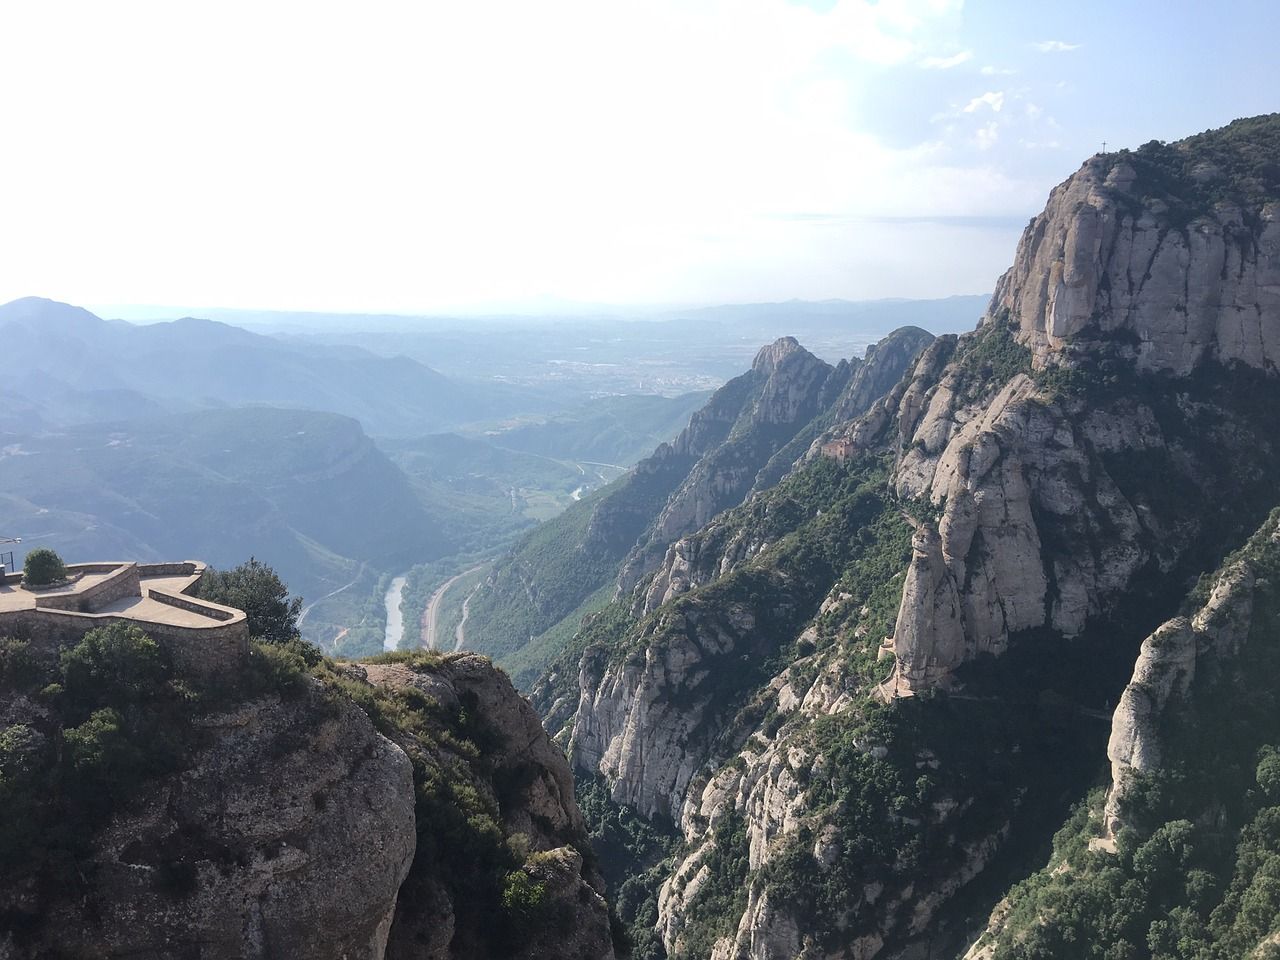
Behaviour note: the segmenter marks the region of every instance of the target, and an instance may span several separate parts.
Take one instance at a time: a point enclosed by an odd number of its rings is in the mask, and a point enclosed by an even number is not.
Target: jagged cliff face
[[[998,285],[993,303],[1008,310],[1019,330],[1019,339],[1033,349],[1039,364],[1059,362],[1055,354],[1083,355],[1105,348],[1133,358],[1139,370],[1187,375],[1205,360],[1237,361],[1259,369],[1274,369],[1280,356],[1280,333],[1274,319],[1280,308],[1280,204],[1219,201],[1178,228],[1170,223],[1170,198],[1149,192],[1133,163],[1102,154],[1089,160],[1076,175],[1053,191],[1045,211],[1026,228],[1012,267]],[[1210,161],[1195,166],[1191,177],[1200,184],[1212,185],[1227,175]]]
[[[0,957],[96,956],[369,960],[489,960],[495,958],[610,960],[614,955],[608,912],[563,754],[551,742],[528,703],[485,658],[408,656],[366,665],[318,662],[309,673],[294,654],[260,646],[236,674],[213,679],[174,672],[145,642],[93,651],[93,682],[47,684],[57,667],[31,658],[28,644],[0,639],[0,794],[8,818],[0,832]]]
[[[376,733],[367,717],[350,703],[329,703],[317,688],[298,699],[264,698],[200,717],[207,740],[179,773],[145,785],[96,835],[75,866],[81,889],[49,891],[35,878],[2,892],[9,933],[0,938],[0,955],[17,958],[56,955],[237,958],[248,957],[382,958],[401,886],[416,847],[410,765],[405,755]],[[5,723],[30,722],[41,708],[22,697],[4,705]]]
[[[1137,655],[1138,640],[1176,607],[1182,585],[1240,541],[1274,503],[1280,453],[1273,427],[1280,399],[1271,346],[1280,338],[1274,199],[1267,184],[1234,191],[1239,164],[1193,176],[1152,178],[1150,152],[1093,159],[1057,191],[1029,229],[977,332],[932,342],[907,376],[865,412],[807,437],[789,477],[674,542],[630,605],[633,620],[582,658],[578,710],[566,725],[573,763],[604,778],[614,798],[647,815],[670,815],[686,844],[657,896],[658,928],[669,954],[762,960],[818,955],[862,958],[908,956],[926,939],[955,944],[967,886],[1008,845],[1037,835],[1032,811],[1094,762],[1099,709],[1124,687],[1117,665]],[[1149,645],[1127,726],[1113,736],[1112,761],[1141,770],[1159,750],[1142,720],[1141,696],[1159,703],[1185,690],[1187,648],[1230,633],[1211,612],[1165,627]],[[849,487],[859,486],[875,505],[854,510]],[[955,734],[976,724],[983,730],[976,749]],[[1205,192],[1234,198],[1205,206]]]
[[[653,606],[649,598],[680,591],[666,580],[664,559],[672,548],[722,512],[739,504],[751,493],[772,488],[813,440],[839,418],[860,413],[898,380],[933,336],[910,326],[896,331],[869,348],[864,359],[845,360],[833,367],[813,356],[789,336],[760,349],[751,369],[719,389],[674,441],[662,444],[618,483],[533,532],[496,566],[469,606],[468,643],[511,667],[520,685],[531,685],[539,670],[560,651],[551,650],[531,669],[520,649],[564,618],[573,616],[581,603],[610,582],[641,611]],[[575,663],[559,674],[577,675]],[[650,584],[659,570],[664,582]]]
[[[1228,436],[1231,430],[1260,431],[1262,420],[1239,409],[1221,370],[1230,365],[1264,373],[1262,390],[1269,391],[1280,337],[1280,207],[1274,202],[1218,202],[1181,224],[1170,217],[1171,196],[1158,194],[1125,159],[1098,156],[1052,193],[1048,206],[1025,230],[1011,270],[1002,278],[976,341],[966,345],[971,358],[1004,336],[1007,323],[1030,361],[993,395],[973,397],[962,388],[974,379],[962,353],[934,379],[931,370],[916,379],[896,411],[899,462],[895,480],[899,496],[925,498],[942,513],[935,532],[924,532],[906,585],[896,637],[898,667],[891,690],[896,695],[926,689],[981,652],[1001,652],[1016,632],[1045,625],[1069,637],[1109,608],[1149,563],[1168,573],[1203,526],[1191,512],[1161,516],[1139,498],[1151,491],[1121,489],[1114,480],[1136,453],[1169,461],[1165,478],[1213,501],[1212,460],[1221,455],[1257,469],[1253,438]],[[1099,376],[1101,370],[1131,378],[1132,389],[1061,389],[1060,382]],[[1212,183],[1226,174],[1204,163],[1193,170],[1196,181]],[[1006,370],[1015,348],[1004,342],[999,359]],[[1225,389],[1206,388],[1212,369]],[[1196,403],[1217,408],[1212,418],[1193,408]]]
[[[1280,941],[1280,894],[1273,879],[1280,866],[1280,839],[1273,828],[1280,819],[1280,714],[1276,710],[1274,672],[1280,656],[1275,575],[1280,569],[1280,511],[1276,513],[1188,599],[1181,614],[1163,623],[1143,642],[1132,675],[1114,711],[1106,753],[1112,769],[1109,785],[1081,804],[1056,839],[1052,860],[1028,884],[1014,889],[993,911],[986,928],[964,956],[968,960],[1053,956],[1085,946],[1086,956],[1130,954],[1231,957],[1272,958]]]
[[[736,505],[751,490],[757,475],[775,453],[820,412],[824,386],[835,371],[806,350],[793,338],[785,337],[759,351],[748,374],[743,375],[749,384],[749,395],[717,445],[699,451],[696,465],[669,497],[656,518],[624,560],[618,580],[620,593],[627,593],[659,563],[669,544],[684,535],[697,530],[726,508]],[[679,455],[689,446],[683,434],[673,446]]]
[[[402,727],[391,736],[415,762],[417,779],[435,783],[441,792],[436,803],[418,804],[418,831],[422,846],[401,889],[385,955],[390,960],[484,960],[497,956],[535,960],[565,957],[580,960],[610,960],[613,949],[602,879],[584,855],[590,855],[582,818],[573,797],[573,782],[562,752],[551,743],[531,705],[514,691],[509,680],[481,656],[454,656],[426,670],[402,663],[354,665],[345,668],[347,675],[412,704],[420,697],[437,705],[431,710],[442,718],[468,717],[478,755],[448,746],[449,722],[436,729]],[[524,862],[517,867],[539,891],[525,914],[503,919],[501,902],[494,902],[477,864],[457,861],[460,852],[483,861],[496,853],[470,841],[465,849],[437,840],[435,833],[461,827],[442,822],[439,800],[465,793],[478,813],[491,817],[508,845],[517,844]],[[508,872],[502,893],[513,888]],[[493,933],[506,924],[501,936]]]

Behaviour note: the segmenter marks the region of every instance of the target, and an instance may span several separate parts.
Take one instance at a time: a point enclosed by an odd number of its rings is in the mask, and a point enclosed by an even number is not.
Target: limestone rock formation
[[[1019,804],[1051,770],[1039,763],[1067,744],[1061,732],[1095,717],[1114,664],[1133,663],[1129,647],[1176,604],[1181,584],[1217,562],[1273,505],[1280,450],[1274,431],[1280,396],[1273,346],[1280,338],[1276,199],[1237,177],[1208,193],[1154,173],[1151,149],[1093,159],[1056,191],[1026,233],[976,332],[931,341],[899,384],[857,414],[806,435],[791,476],[674,539],[629,606],[633,621],[583,656],[569,750],[577,767],[603,775],[614,799],[646,815],[671,815],[686,844],[657,894],[657,930],[673,957],[917,957],[962,889],[987,868],[1013,831],[1029,831]],[[1217,607],[1156,631],[1117,714],[1111,753],[1118,779],[1159,761],[1155,716],[1203,667],[1203,651],[1240,642],[1247,576],[1219,583]],[[1051,669],[1058,660],[1081,674],[1097,652],[1100,676],[1088,678],[1090,706]],[[952,725],[995,716],[985,751],[971,752]],[[915,531],[905,557],[894,529],[909,522]],[[879,505],[866,514],[850,508],[862,497]],[[833,473],[862,483],[825,487]],[[708,902],[733,915],[708,921]],[[1142,631],[1108,630],[1137,620]]]
[[[469,791],[496,813],[503,837],[527,851],[521,870],[540,891],[537,911],[495,941],[493,929],[511,921],[493,914],[499,905],[473,901],[483,891],[478,878],[468,879],[482,865],[437,859],[445,848],[433,843],[431,851],[416,858],[401,891],[386,953],[388,960],[481,960],[498,955],[526,960],[566,957],[575,960],[611,960],[614,953],[600,873],[582,855],[590,850],[580,811],[573,799],[573,782],[563,755],[552,743],[530,704],[516,693],[508,678],[483,657],[462,653],[425,668],[402,663],[372,663],[347,667],[349,675],[412,701],[419,694],[436,705],[443,722],[427,720],[426,729],[404,728],[393,734],[398,745],[416,761],[421,777],[439,776],[450,780],[449,792]],[[477,726],[474,757],[450,745],[449,726],[464,717]],[[428,834],[441,828],[430,809],[419,809],[419,832]]]
[[[1176,562],[1196,517],[1161,518],[1117,486],[1113,473],[1140,452],[1173,462],[1181,484],[1200,486],[1208,466],[1190,443],[1211,442],[1172,425],[1175,415],[1192,422],[1191,408],[1158,411],[1150,390],[1130,398],[1055,386],[1119,372],[1176,394],[1178,380],[1233,364],[1273,373],[1280,336],[1280,232],[1276,202],[1244,199],[1203,207],[1187,224],[1172,223],[1171,205],[1180,202],[1150,184],[1133,164],[1112,155],[1094,157],[1052,193],[1045,209],[1025,230],[1012,267],[1001,280],[979,332],[963,338],[944,369],[926,357],[893,410],[891,400],[846,431],[856,444],[870,445],[897,432],[896,491],[905,498],[926,498],[942,513],[932,563],[914,563],[906,586],[895,646],[899,664],[893,689],[907,693],[933,684],[979,652],[1000,652],[1017,631],[1043,626],[1073,636],[1119,596],[1149,561],[1167,569]],[[960,623],[934,609],[940,590],[944,607],[953,588],[959,597]],[[1224,435],[1203,420],[1190,430]]]
[[[11,817],[0,832],[0,957],[11,960],[52,956],[420,960],[488,960],[492,958],[612,960],[614,953],[607,907],[563,754],[553,746],[529,704],[485,658],[411,656],[365,665],[320,661],[311,675],[293,654],[262,644],[229,676],[177,672],[147,654],[149,641],[140,634],[130,647],[117,637],[79,645],[74,656],[99,664],[92,682],[49,686],[51,665],[22,640],[0,639],[0,794]],[[162,722],[146,727],[148,742],[121,743],[121,728],[158,711]],[[112,705],[86,715],[85,697]]]
[[[1170,229],[1170,198],[1148,190],[1131,161],[1098,154],[1051,194],[1046,208],[1025,230],[1012,266],[998,284],[993,304],[1008,309],[1019,330],[1019,339],[1032,348],[1038,365],[1056,362],[1055,354],[1120,347],[1140,369],[1186,375],[1207,358],[1270,369],[1280,361],[1280,331],[1274,319],[1280,311],[1280,204],[1270,201],[1253,208],[1247,201],[1222,200],[1196,212],[1186,224]]]
[[[661,562],[669,544],[707,524],[717,513],[740,502],[753,487],[757,473],[797,432],[821,412],[822,387],[833,372],[831,367],[808,352],[791,336],[760,349],[746,378],[752,391],[722,443],[704,453],[682,483],[671,494],[655,520],[624,561],[619,578],[619,593],[626,594]],[[684,444],[684,435],[676,441],[677,452]]]
[[[1186,697],[1200,670],[1218,670],[1236,654],[1251,626],[1255,576],[1248,562],[1240,561],[1220,574],[1206,603],[1191,618],[1177,617],[1166,622],[1143,642],[1131,679],[1122,694],[1114,714],[1107,752],[1112,771],[1104,815],[1106,833],[1113,838],[1123,825],[1124,802],[1136,775],[1153,773],[1161,763],[1160,729],[1165,715],[1175,701]]]
[[[19,936],[0,934],[0,956],[16,958],[55,955],[228,958],[382,958],[396,908],[398,888],[408,872],[416,844],[410,764],[402,752],[375,731],[367,717],[351,703],[331,700],[315,685],[298,701],[264,698],[200,718],[208,740],[179,773],[148,784],[95,838],[77,870],[87,885],[73,897],[50,899],[35,888],[5,890],[2,911],[11,919],[25,914],[38,925]]]

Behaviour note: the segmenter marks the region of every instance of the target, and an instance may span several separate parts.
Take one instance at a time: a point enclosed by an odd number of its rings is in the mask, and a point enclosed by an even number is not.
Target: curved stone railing
[[[148,595],[151,599],[169,606],[186,610],[222,622],[230,622],[237,619],[245,620],[245,615],[242,611],[211,602],[194,598],[184,594],[177,594],[159,590],[154,588],[149,588]]]

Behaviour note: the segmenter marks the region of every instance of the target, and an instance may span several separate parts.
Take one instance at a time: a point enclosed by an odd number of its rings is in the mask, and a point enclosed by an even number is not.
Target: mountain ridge
[[[860,417],[825,428],[790,477],[690,536],[690,546],[667,564],[699,571],[688,590],[620,617],[606,609],[580,663],[578,707],[568,711],[539,699],[581,773],[601,777],[614,800],[644,816],[674,818],[685,841],[651,908],[667,955],[780,960],[816,950],[839,956],[908,957],[926,941],[962,946],[966,897],[1045,839],[1028,813],[1054,808],[1102,754],[1093,715],[1124,686],[1151,618],[1177,607],[1180,582],[1214,566],[1274,508],[1280,454],[1271,425],[1280,414],[1280,383],[1264,352],[1240,352],[1231,336],[1206,338],[1196,331],[1239,330],[1239,296],[1197,298],[1224,254],[1233,291],[1272,289],[1280,252],[1265,198],[1241,209],[1210,208],[1180,226],[1161,194],[1126,203],[1105,182],[1127,160],[1110,155],[1088,161],[1034,220],[977,331],[933,341],[902,380]],[[1128,253],[1147,222],[1174,273],[1126,301]],[[1178,287],[1185,277],[1187,317],[1143,333],[1142,304]],[[1280,336],[1280,312],[1263,299],[1244,312]],[[880,536],[856,544],[821,527],[843,521]],[[1096,219],[1121,239],[1107,246],[1088,231]],[[955,738],[966,722],[983,731],[976,744]],[[1054,326],[1056,316],[1084,317],[1083,302],[1092,321]],[[844,463],[823,453],[840,440]]]

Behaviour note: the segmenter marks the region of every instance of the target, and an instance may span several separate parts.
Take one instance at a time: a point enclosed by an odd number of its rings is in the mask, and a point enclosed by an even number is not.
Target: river
[[[384,600],[386,612],[386,624],[384,640],[384,650],[391,651],[397,650],[403,637],[404,627],[401,605],[403,591],[406,584],[407,576],[403,574],[393,579],[385,595]]]

